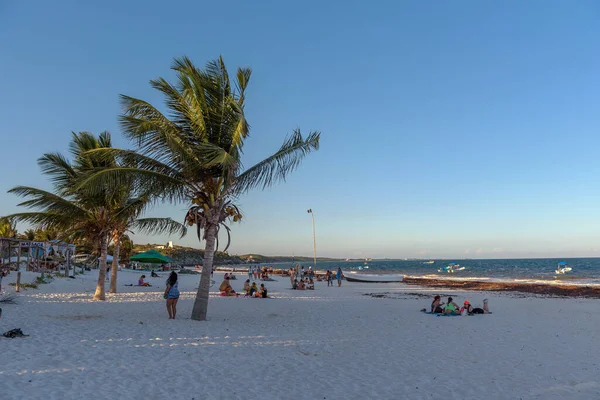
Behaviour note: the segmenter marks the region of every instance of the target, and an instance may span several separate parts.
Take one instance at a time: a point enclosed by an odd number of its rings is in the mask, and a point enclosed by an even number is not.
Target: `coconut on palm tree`
[[[127,96],[121,96],[124,112],[120,119],[123,132],[138,145],[137,151],[109,149],[94,151],[109,159],[119,159],[123,165],[136,165],[136,168],[118,167],[101,171],[84,181],[80,187],[100,187],[104,184],[117,185],[134,177],[140,189],[147,190],[146,194],[163,201],[182,202],[189,206],[184,219],[189,226],[195,225],[198,238],[206,241],[201,278],[192,313],[192,319],[205,321],[207,313],[209,285],[215,249],[218,245],[218,234],[222,227],[228,236],[225,251],[229,244],[229,228],[227,223],[240,221],[243,217],[236,203],[239,196],[252,189],[259,187],[264,188],[285,179],[289,172],[297,168],[304,157],[319,146],[320,132],[312,132],[304,138],[298,129],[291,134],[274,154],[246,170],[242,164],[243,145],[249,134],[249,126],[244,113],[246,90],[251,74],[249,68],[239,68],[232,83],[222,58],[208,63],[204,69],[197,68],[187,57],[174,59],[172,68],[178,76],[174,85],[162,78],[150,81],[151,86],[161,92],[165,99],[168,112],[167,116],[149,102]]]
[[[105,281],[107,250],[113,232],[135,227],[149,233],[159,233],[164,232],[185,234],[185,227],[169,218],[138,219],[148,201],[134,196],[133,184],[116,186],[105,185],[92,193],[77,189],[79,182],[90,174],[105,169],[120,166],[113,160],[96,157],[89,152],[94,149],[111,148],[110,133],[102,132],[98,137],[86,132],[73,134],[70,146],[72,161],[57,153],[44,154],[38,161],[43,173],[50,177],[54,188],[53,192],[25,186],[18,186],[8,191],[27,199],[18,206],[28,207],[34,211],[14,214],[8,217],[12,220],[23,221],[44,229],[57,230],[65,233],[65,237],[74,240],[85,238],[95,244],[100,253],[99,275],[94,300],[105,300]]]

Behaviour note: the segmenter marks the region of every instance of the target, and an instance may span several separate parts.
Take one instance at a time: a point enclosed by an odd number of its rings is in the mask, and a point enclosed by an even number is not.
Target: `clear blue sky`
[[[65,151],[72,131],[112,131],[117,146],[130,146],[120,135],[117,119],[120,93],[162,103],[147,81],[158,76],[172,77],[169,69],[173,57],[187,55],[200,65],[222,54],[230,69],[247,65],[253,69],[246,110],[252,129],[246,149],[246,166],[271,154],[294,128],[322,130],[321,151],[309,156],[286,183],[242,198],[245,221],[233,227],[232,253],[313,254],[309,207],[316,213],[318,255],[348,257],[445,257],[600,256],[600,51],[600,3],[593,1],[422,2],[418,1],[184,2],[122,1],[0,2],[0,171],[0,215],[16,212],[18,199],[5,191],[19,184],[50,188],[35,162],[44,152]],[[151,214],[183,219],[184,205],[156,207]],[[135,236],[136,242],[164,242],[168,238]],[[176,243],[199,246],[193,234]]]

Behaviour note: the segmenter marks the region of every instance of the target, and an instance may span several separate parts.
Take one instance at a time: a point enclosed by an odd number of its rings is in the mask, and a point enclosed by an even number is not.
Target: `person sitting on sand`
[[[151,277],[159,277],[159,276],[153,269],[151,272]]]
[[[262,298],[267,298],[267,290],[264,285],[265,284],[261,284],[260,287],[259,291],[255,293],[255,297]]]
[[[312,278],[310,278],[308,282],[307,289],[314,290],[314,282]]]
[[[147,277],[144,275],[142,275],[138,281],[138,286],[152,286],[148,283],[143,281]]]
[[[250,296],[254,296],[254,294],[258,292],[258,288],[256,282],[253,282],[250,288],[249,293]]]
[[[445,303],[441,302],[441,297],[438,295],[436,295],[431,305],[431,313],[443,313],[444,311],[442,307],[444,304]]]
[[[457,304],[453,301],[452,297],[449,297],[448,300],[447,304],[445,305],[444,312],[446,314],[456,315],[460,315],[460,310]]]
[[[247,296],[248,295],[249,295],[250,290],[251,286],[250,283],[250,279],[247,279],[244,284],[243,289]]]
[[[297,290],[305,290],[306,288],[303,280],[298,281]]]
[[[230,282],[229,281],[229,276],[227,276],[220,285],[219,290],[221,294],[225,294],[227,296],[236,296],[236,293],[231,286]]]

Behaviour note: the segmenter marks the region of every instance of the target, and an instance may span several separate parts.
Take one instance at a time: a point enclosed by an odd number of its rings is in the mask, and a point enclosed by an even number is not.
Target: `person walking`
[[[169,315],[169,319],[175,319],[177,311],[176,307],[180,293],[178,289],[178,278],[176,272],[172,271],[167,280],[166,284],[166,288],[164,293],[164,297],[166,301],[167,310]]]
[[[327,270],[326,273],[327,286],[333,286],[332,277],[333,274],[332,273],[330,270]]]
[[[342,267],[338,267],[338,269],[336,275],[337,281],[338,283],[338,287],[341,287],[342,283],[343,274],[341,268]]]

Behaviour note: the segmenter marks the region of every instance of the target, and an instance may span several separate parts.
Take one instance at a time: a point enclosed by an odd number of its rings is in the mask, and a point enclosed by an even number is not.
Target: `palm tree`
[[[21,236],[21,237],[26,240],[33,241],[36,237],[36,230],[32,229],[28,229],[27,228]]]
[[[8,218],[0,218],[0,238],[15,238],[19,235],[18,234],[15,221]]]
[[[256,187],[264,188],[285,179],[289,172],[298,167],[302,159],[310,152],[318,149],[320,132],[311,132],[305,139],[297,129],[274,154],[250,168],[244,169],[241,160],[243,145],[249,134],[249,127],[244,114],[245,93],[251,74],[249,68],[239,68],[233,85],[222,58],[209,62],[203,70],[198,68],[187,57],[175,59],[172,67],[178,78],[174,85],[161,78],[150,81],[151,86],[164,94],[169,114],[165,115],[148,102],[128,96],[121,95],[124,113],[119,119],[125,135],[138,144],[138,151],[107,149],[95,151],[108,159],[119,159],[121,164],[137,166],[133,168],[117,167],[103,170],[84,181],[80,187],[100,187],[104,184],[117,185],[134,177],[140,189],[147,188],[146,194],[163,201],[182,202],[189,205],[185,220],[189,226],[195,225],[198,239],[206,241],[201,278],[192,313],[192,320],[206,320],[210,277],[215,249],[218,245],[218,234],[221,227],[225,229],[228,238],[226,251],[230,241],[228,222],[242,220],[242,214],[235,202],[240,195]]]
[[[105,300],[105,280],[107,251],[112,232],[121,229],[124,218],[129,221],[128,227],[137,227],[144,232],[153,233],[165,232],[185,234],[185,227],[169,218],[134,219],[143,212],[146,202],[138,198],[130,198],[133,185],[125,186],[105,186],[91,194],[85,191],[77,190],[78,182],[93,172],[118,166],[114,160],[101,159],[89,153],[90,149],[111,148],[110,133],[102,132],[98,137],[86,132],[73,133],[70,149],[73,159],[73,163],[60,154],[54,153],[45,154],[38,161],[43,173],[50,177],[54,187],[54,193],[31,187],[17,186],[9,191],[27,199],[19,205],[29,208],[35,211],[14,214],[6,218],[27,222],[47,230],[56,230],[67,233],[69,239],[74,240],[85,238],[95,243],[100,253],[100,263],[98,280],[94,300]]]

